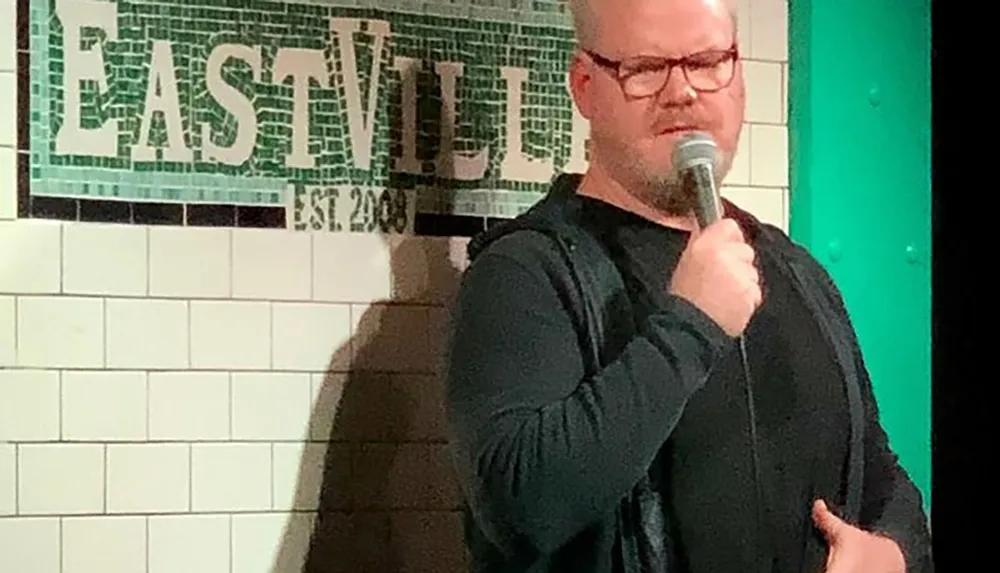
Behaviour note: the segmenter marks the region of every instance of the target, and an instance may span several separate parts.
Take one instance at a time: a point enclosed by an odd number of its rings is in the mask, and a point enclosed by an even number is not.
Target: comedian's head
[[[607,178],[661,212],[683,214],[690,210],[690,199],[679,196],[671,172],[672,148],[685,131],[697,130],[711,133],[720,150],[719,178],[728,172],[737,146],[744,114],[745,91],[741,65],[736,51],[738,44],[736,18],[731,0],[571,0],[579,48],[570,66],[570,84],[575,102],[591,127],[590,164]]]

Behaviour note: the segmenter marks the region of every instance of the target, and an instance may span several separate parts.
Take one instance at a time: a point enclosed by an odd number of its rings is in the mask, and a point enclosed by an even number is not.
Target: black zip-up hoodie
[[[651,464],[680,418],[689,397],[701,387],[729,339],[709,317],[681,298],[670,298],[666,307],[639,321],[633,316],[623,284],[581,215],[578,175],[560,175],[547,196],[527,213],[474,238],[469,247],[471,263],[458,296],[446,360],[447,406],[456,470],[466,498],[466,538],[476,573],[673,573],[662,558],[664,531],[661,502],[650,490],[647,475]],[[841,298],[829,275],[805,250],[791,242],[783,232],[726,203],[726,214],[739,222],[749,242],[777,260],[820,325],[840,367],[850,413],[850,440],[845,471],[842,517],[895,539],[904,552],[908,573],[929,573],[933,570],[929,534],[919,493],[888,446],[858,343]],[[491,284],[490,274],[477,269],[500,262],[520,271],[508,274],[506,284]],[[533,328],[558,344],[537,344]],[[575,372],[565,372],[566,354],[574,356]],[[525,312],[524,301],[530,299],[533,307],[553,310]],[[560,369],[554,369],[553,352],[560,355]],[[518,321],[496,319],[517,316]]]

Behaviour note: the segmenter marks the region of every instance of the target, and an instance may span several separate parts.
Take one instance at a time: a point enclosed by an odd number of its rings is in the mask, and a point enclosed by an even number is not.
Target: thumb
[[[812,513],[815,524],[824,534],[830,544],[834,544],[838,541],[849,526],[849,525],[834,514],[823,500],[817,500],[814,504]]]

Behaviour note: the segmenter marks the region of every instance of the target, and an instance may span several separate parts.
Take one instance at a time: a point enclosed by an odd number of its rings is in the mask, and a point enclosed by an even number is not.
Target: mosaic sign
[[[254,0],[31,0],[31,195],[115,200],[288,206],[288,225],[298,229],[407,233],[417,212],[509,217],[533,204],[556,172],[584,170],[587,127],[572,105],[565,78],[573,40],[563,1],[479,0],[420,2],[410,0],[307,3]]]

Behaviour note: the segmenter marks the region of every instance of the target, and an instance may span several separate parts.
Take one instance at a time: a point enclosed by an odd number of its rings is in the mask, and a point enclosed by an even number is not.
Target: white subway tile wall
[[[168,298],[229,298],[232,292],[231,232],[225,229],[208,228],[154,227],[149,229],[149,296]]]
[[[0,220],[10,220],[16,218],[17,212],[17,164],[16,153],[13,143],[7,147],[0,142]],[[0,74],[5,73],[0,70]]]
[[[101,224],[68,226],[62,230],[62,292],[66,294],[115,296],[144,296],[148,293],[147,272],[148,253],[147,240],[148,230],[142,226]]]
[[[340,569],[447,573],[464,571],[458,498],[446,453],[439,357],[449,304],[464,262],[464,239],[308,233],[272,230],[174,228],[13,220],[16,212],[14,90],[15,85],[14,0],[0,0],[0,572],[47,573],[288,573],[300,571],[314,534],[328,552],[313,557],[339,563]],[[749,97],[745,130],[723,194],[768,222],[787,229],[787,7],[784,0],[739,1]],[[315,510],[322,504],[333,517],[314,527]]]
[[[141,513],[182,513],[190,510],[190,447],[186,444],[152,443],[136,443],[132,444],[109,444],[107,450],[107,479],[108,513],[136,514]]]
[[[76,517],[64,519],[62,523],[62,573],[93,573],[99,571],[144,571],[146,564],[146,519],[138,516],[118,517],[105,517]],[[115,551],[109,551],[108,547],[116,547]]]

